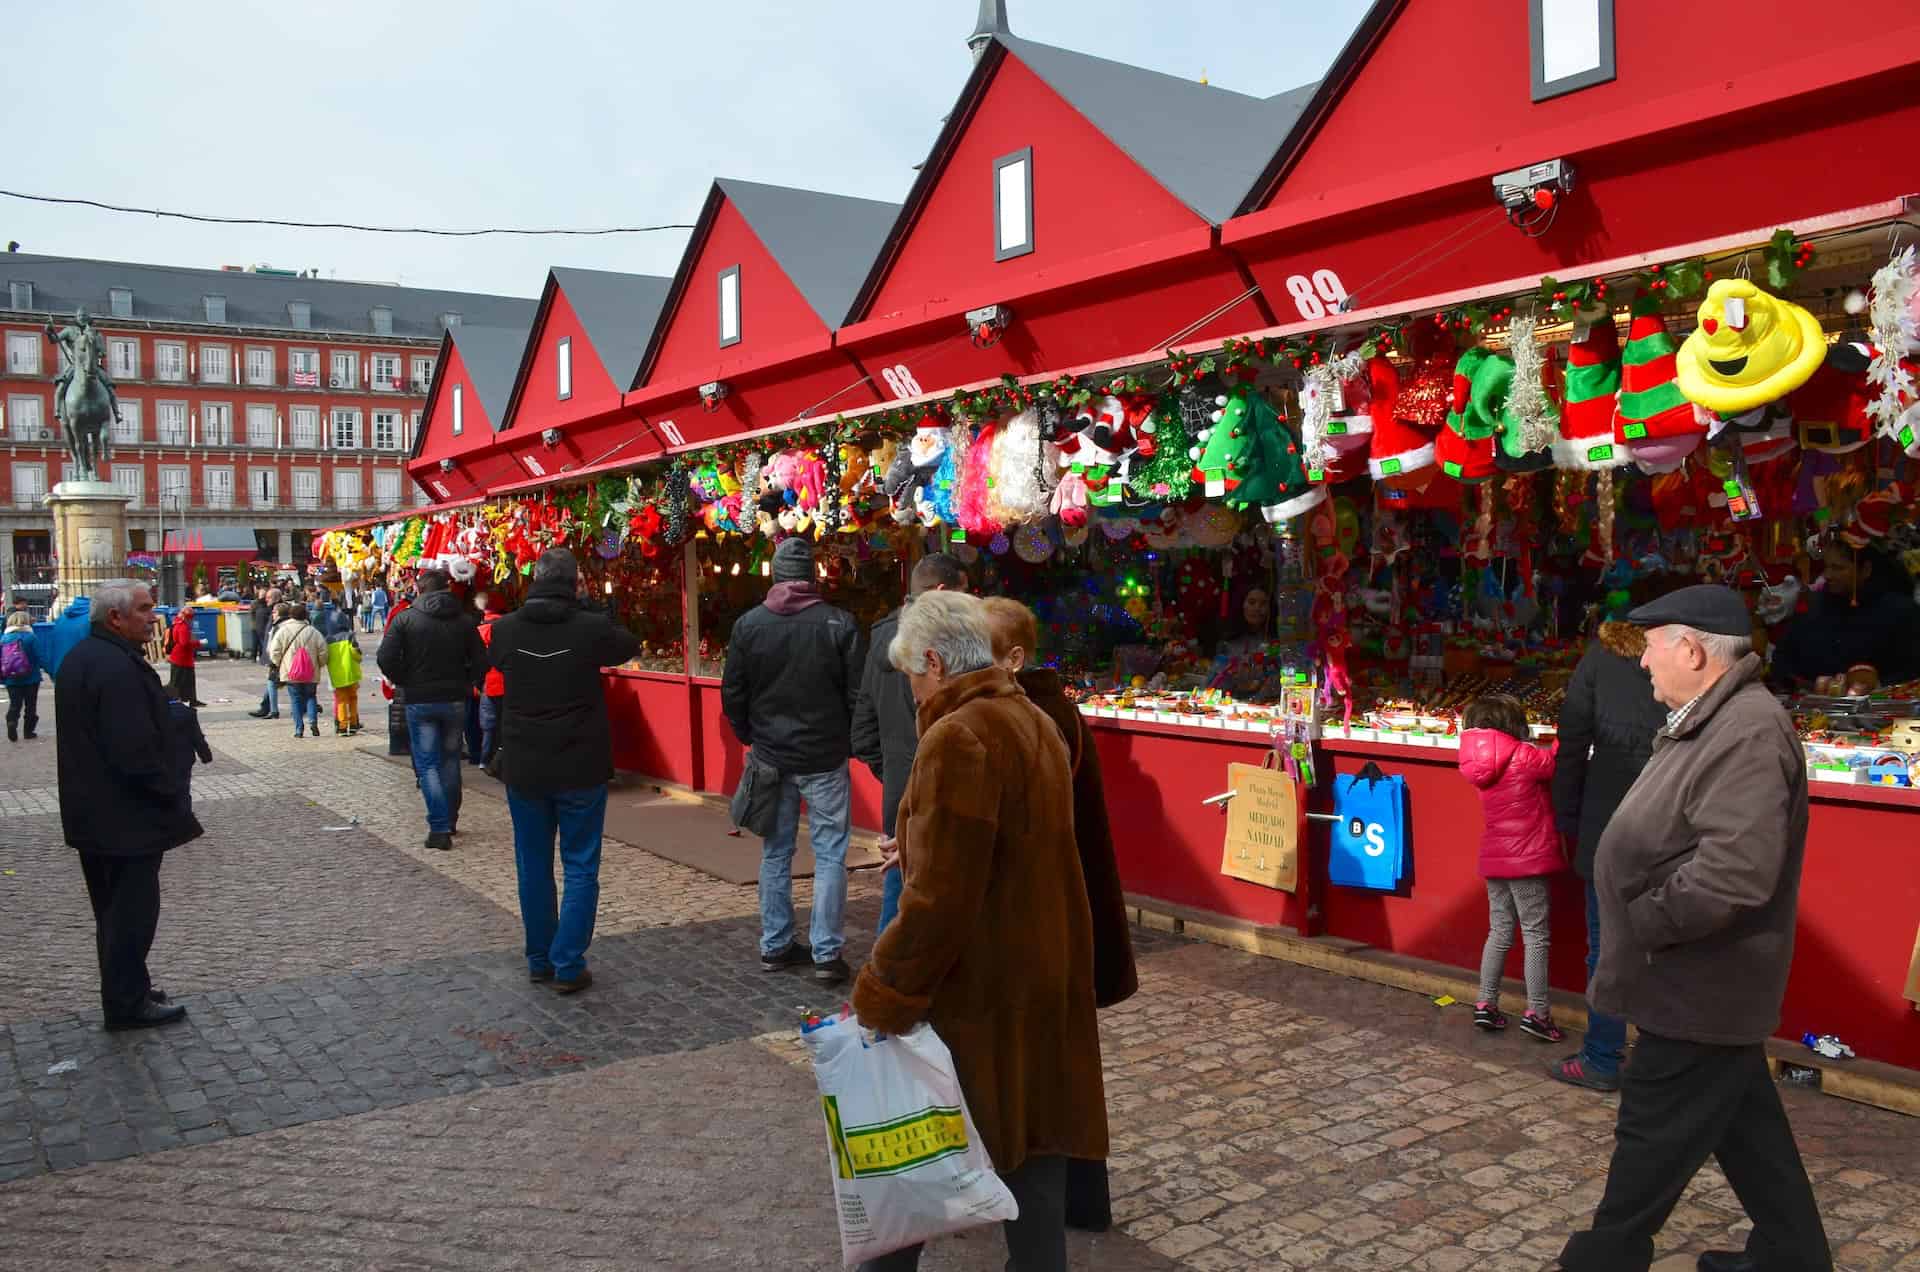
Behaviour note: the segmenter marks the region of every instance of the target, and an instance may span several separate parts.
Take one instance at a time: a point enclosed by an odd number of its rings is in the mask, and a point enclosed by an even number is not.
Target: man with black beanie
[[[756,762],[780,775],[776,830],[764,842],[759,884],[762,968],[771,971],[813,962],[816,981],[832,985],[846,980],[850,970],[841,956],[850,811],[851,720],[859,687],[863,651],[857,624],[847,612],[827,604],[819,591],[811,542],[797,537],[783,540],[774,553],[771,587],[764,603],[742,616],[731,630],[722,685],[722,708],[734,732]],[[814,902],[809,946],[794,941],[791,868],[802,798],[807,802],[814,870]]]

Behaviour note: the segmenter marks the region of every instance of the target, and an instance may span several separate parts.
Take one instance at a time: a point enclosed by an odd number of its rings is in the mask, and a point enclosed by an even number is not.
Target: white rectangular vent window
[[[573,388],[570,337],[561,337],[557,344],[557,395],[559,399],[564,400],[571,398]]]
[[[1614,0],[1529,0],[1532,100],[1539,101],[1612,80],[1616,77],[1615,52]]]
[[[452,418],[451,431],[456,436],[462,434],[464,427],[463,394],[463,384],[455,384],[452,388]]]
[[[736,265],[722,271],[718,279],[719,343],[722,348],[736,344],[741,340],[740,267]]]
[[[1034,249],[1034,236],[1032,198],[1032,148],[1026,148],[996,160],[994,167],[995,260],[1004,260],[1031,253]]]

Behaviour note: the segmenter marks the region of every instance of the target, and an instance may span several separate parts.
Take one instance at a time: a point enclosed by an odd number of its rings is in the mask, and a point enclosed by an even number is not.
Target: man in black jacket
[[[505,682],[500,763],[514,829],[515,855],[530,980],[551,983],[560,994],[576,993],[593,983],[584,958],[595,926],[607,786],[613,774],[611,733],[600,669],[624,663],[638,651],[638,639],[602,614],[586,612],[576,599],[577,563],[571,551],[554,547],[537,560],[528,599],[518,611],[493,621],[489,653]],[[564,897],[557,904],[553,868],[556,837],[565,881]]]
[[[65,656],[55,688],[58,778],[63,834],[78,854],[94,915],[105,1026],[110,1030],[151,1027],[182,1019],[186,1011],[153,988],[145,962],[157,929],[160,902],[159,875],[163,854],[203,834],[171,759],[175,750],[165,694],[143,651],[154,620],[154,603],[147,585],[121,581],[102,585],[90,599],[90,633]]]
[[[736,621],[728,644],[722,690],[722,708],[739,741],[752,749],[751,760],[780,774],[776,831],[764,841],[759,884],[762,968],[771,971],[813,961],[815,979],[826,985],[845,981],[850,971],[841,957],[850,807],[850,722],[859,684],[862,652],[858,626],[847,612],[826,604],[817,588],[811,543],[790,537],[775,549],[771,586],[765,602]],[[814,870],[814,902],[809,947],[795,943],[790,871],[802,797],[807,801]]]
[[[428,817],[427,849],[450,850],[462,803],[461,751],[469,699],[485,678],[487,655],[471,612],[448,591],[449,575],[436,569],[421,570],[417,582],[419,599],[387,627],[376,656],[380,671],[404,694],[410,752]]]
[[[894,843],[897,813],[917,751],[917,714],[907,677],[892,666],[889,651],[902,610],[896,610],[873,625],[852,723],[852,745],[855,756],[865,763],[882,784],[883,851],[890,860],[884,873],[881,909],[876,934],[883,932],[896,914],[903,884]],[[956,558],[939,552],[926,554],[914,567],[909,578],[909,600],[927,591],[966,590],[966,570]]]

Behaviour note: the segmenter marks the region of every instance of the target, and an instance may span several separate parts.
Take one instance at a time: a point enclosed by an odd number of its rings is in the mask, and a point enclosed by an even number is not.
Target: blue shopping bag
[[[1382,891],[1396,891],[1406,876],[1408,827],[1406,783],[1402,776],[1385,774],[1375,763],[1369,763],[1357,774],[1338,776],[1334,783],[1334,808],[1338,819],[1333,828],[1329,866],[1329,882],[1336,885]]]

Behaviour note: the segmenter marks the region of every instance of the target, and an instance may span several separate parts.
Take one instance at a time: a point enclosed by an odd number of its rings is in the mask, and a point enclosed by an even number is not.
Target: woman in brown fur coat
[[[1070,759],[1059,730],[993,661],[984,605],[965,593],[922,593],[902,613],[889,656],[910,682],[918,708],[919,747],[896,825],[905,882],[898,916],[881,937],[854,987],[853,1009],[865,1027],[895,1034],[927,1021],[950,1048],[974,1124],[1021,1210],[1005,1230],[1012,1266],[1022,1272],[1065,1268],[1065,1201],[1067,1158],[1102,1160],[1108,1155],[1108,1130],[1095,1012],[1092,918],[1074,835]],[[917,1268],[918,1246],[864,1264],[868,1272]]]

